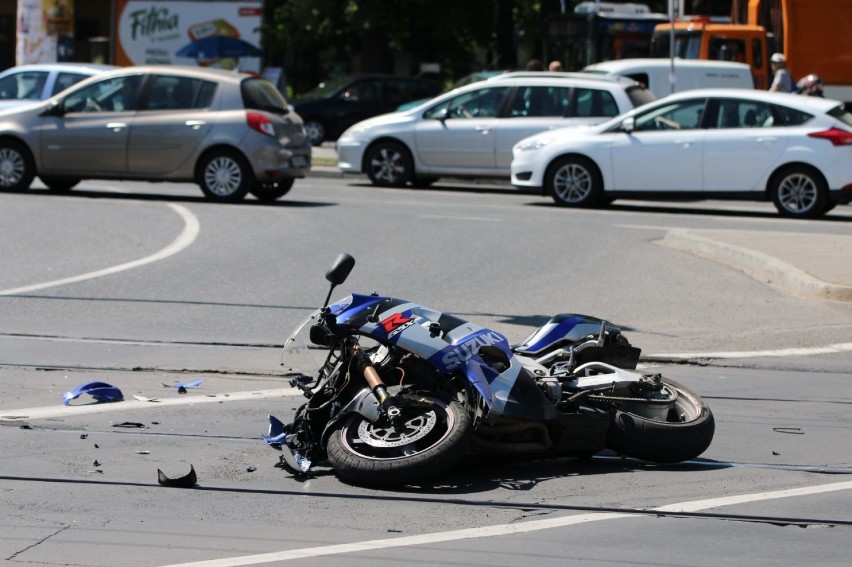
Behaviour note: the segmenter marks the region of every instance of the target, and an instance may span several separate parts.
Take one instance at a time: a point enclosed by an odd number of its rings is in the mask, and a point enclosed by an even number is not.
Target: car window
[[[286,100],[274,84],[267,80],[263,79],[246,79],[241,84],[241,92],[245,108],[250,109],[263,110],[282,115],[289,112]],[[212,91],[209,96],[212,100]]]
[[[641,114],[637,115],[634,126],[634,131],[645,131],[694,129],[700,126],[705,106],[705,99],[681,101],[661,106]]]
[[[356,82],[344,89],[341,94],[342,100],[364,102],[377,102],[383,100],[383,91],[381,81],[370,79],[365,79]]]
[[[48,72],[34,71],[28,71],[26,72],[14,73],[0,80],[0,99],[5,100],[21,99],[36,100],[40,99],[43,88],[48,76]]]
[[[156,76],[152,79],[151,87],[147,100],[141,110],[181,110],[208,107],[212,96],[212,90],[204,89],[205,85],[212,85],[215,90],[215,84],[208,81],[186,77],[164,76]],[[205,96],[199,96],[202,92]]]
[[[67,72],[60,72],[58,74],[51,93],[50,92],[50,97],[70,87],[88,77],[88,75],[79,73]]]
[[[739,128],[751,128],[770,127],[774,123],[772,111],[770,105],[756,101],[728,99],[724,99],[717,102],[716,115],[709,120],[709,127],[718,129]]]
[[[573,104],[573,116],[580,117],[612,117],[620,114],[617,104],[612,94],[606,90],[590,88],[578,87],[574,89]]]
[[[139,89],[142,82],[142,75],[133,75],[107,79],[94,83],[73,92],[64,99],[63,105],[66,112],[108,112],[134,110]]]
[[[571,92],[569,87],[522,86],[515,89],[509,108],[508,118],[520,117],[563,117],[569,114]]]
[[[827,114],[849,126],[852,126],[852,113],[844,109],[843,104],[830,110]]]
[[[774,105],[775,117],[774,123],[768,125],[781,126],[797,126],[803,124],[812,118],[812,115],[795,109],[779,105]]]
[[[481,118],[496,117],[508,87],[487,87],[461,94],[430,109],[423,116],[427,118],[433,117],[440,111],[447,108],[447,116],[454,119]]]

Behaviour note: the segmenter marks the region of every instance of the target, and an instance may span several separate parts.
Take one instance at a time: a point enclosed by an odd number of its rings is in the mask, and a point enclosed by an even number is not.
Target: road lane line
[[[852,351],[852,343],[836,343],[819,347],[790,348],[754,351],[726,351],[682,353],[664,353],[643,355],[641,359],[649,361],[682,360],[710,358],[728,359],[745,358],[770,357],[809,356],[823,354],[829,354]]]
[[[591,513],[555,518],[442,532],[412,536],[299,549],[246,556],[168,565],[163,567],[237,567],[331,555],[440,543],[457,540],[510,535],[563,527],[577,524],[641,516],[625,513]],[[651,509],[657,512],[692,512],[725,506],[783,498],[812,495],[852,489],[852,481],[791,489],[677,503]]]
[[[26,408],[0,409],[0,422],[41,419],[46,419],[122,411],[129,411],[143,409],[153,409],[186,405],[195,405],[233,401],[240,401],[299,396],[303,393],[295,388],[288,388],[196,395],[182,395],[176,398],[157,398],[157,402],[141,401],[133,399],[126,399],[120,402],[106,403],[97,403],[82,405],[61,405]],[[173,389],[170,393],[174,393],[177,389]]]
[[[52,287],[85,281],[113,274],[132,269],[167,258],[184,250],[194,242],[200,230],[200,224],[196,216],[183,206],[175,204],[168,204],[168,206],[178,213],[184,221],[184,228],[180,235],[169,245],[157,252],[144,258],[76,276],[15,288],[0,291],[0,296],[14,295],[32,292]]]

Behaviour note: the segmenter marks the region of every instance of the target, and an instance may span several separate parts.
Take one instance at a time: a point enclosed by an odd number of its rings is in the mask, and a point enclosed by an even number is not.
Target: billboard
[[[73,0],[19,0],[17,4],[16,37],[16,64],[49,63],[68,59],[73,54],[68,52],[69,42],[74,36],[74,7]]]
[[[116,0],[116,26],[115,63],[122,66],[155,64],[174,65],[198,65],[258,72],[262,63],[259,54],[262,0],[244,1],[200,2],[186,1]]]

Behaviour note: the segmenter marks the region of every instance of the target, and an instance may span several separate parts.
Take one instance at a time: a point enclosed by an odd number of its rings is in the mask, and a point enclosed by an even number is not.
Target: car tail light
[[[275,137],[274,127],[270,119],[263,114],[256,112],[248,112],[246,116],[249,127],[264,135]]]
[[[824,139],[828,140],[835,146],[843,146],[852,145],[852,132],[847,131],[839,128],[833,127],[826,131],[816,132],[808,134],[809,137]]]

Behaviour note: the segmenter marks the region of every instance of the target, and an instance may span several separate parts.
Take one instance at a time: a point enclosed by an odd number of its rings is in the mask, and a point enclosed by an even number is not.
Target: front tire
[[[622,403],[616,403],[610,430],[607,437],[607,447],[627,456],[659,463],[673,463],[693,459],[705,451],[711,443],[715,429],[714,417],[708,406],[696,395],[683,386],[669,379],[664,379],[664,390],[677,396],[673,405],[666,410],[652,401],[642,402],[631,398]]]
[[[809,167],[797,166],[791,166],[780,171],[773,176],[769,188],[773,202],[778,212],[785,217],[811,219],[820,217],[827,211],[826,207],[829,203],[828,192],[826,182],[818,172]]]
[[[285,178],[274,183],[264,184],[257,184],[251,189],[251,193],[259,200],[265,202],[272,202],[287,194],[294,185],[294,178]]]
[[[365,167],[368,177],[373,184],[382,187],[404,187],[414,176],[412,159],[407,149],[399,143],[388,141],[383,141],[372,146],[365,157]]]
[[[419,397],[428,400],[429,407],[411,404],[403,408],[402,426],[395,428],[389,424],[372,424],[359,414],[354,414],[344,421],[343,426],[330,435],[327,446],[328,458],[337,473],[342,478],[355,484],[371,486],[388,486],[411,483],[434,477],[448,470],[459,462],[466,454],[472,435],[472,426],[470,416],[458,401],[446,401],[428,394]]]
[[[600,172],[593,162],[581,156],[567,156],[558,159],[549,167],[545,180],[545,188],[557,205],[569,207],[593,207],[603,203],[603,184]]]
[[[248,164],[240,154],[232,150],[217,150],[205,156],[199,166],[197,182],[205,196],[210,200],[222,202],[234,202],[242,200],[254,184],[254,176]]]
[[[18,192],[28,190],[35,176],[35,168],[33,159],[27,147],[23,144],[14,140],[1,140],[0,145],[0,191]]]

